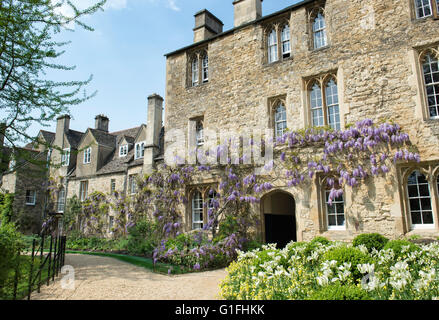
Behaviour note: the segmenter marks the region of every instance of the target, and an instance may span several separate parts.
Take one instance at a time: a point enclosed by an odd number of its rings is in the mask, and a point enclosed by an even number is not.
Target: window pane
[[[194,193],[192,200],[192,219],[193,229],[201,229],[203,226],[203,205],[204,207],[203,199],[201,193],[197,191],[197,192]]]
[[[313,23],[313,27],[314,45],[314,49],[317,49],[323,47],[327,45],[326,34],[326,30],[325,19],[324,17],[320,12],[315,19]]]
[[[423,18],[431,15],[432,14],[432,10],[431,1],[429,0],[415,0],[415,7],[418,19],[419,18]]]
[[[286,58],[290,56],[291,49],[290,40],[290,29],[288,25],[286,25],[283,29],[281,34],[282,48],[282,54],[284,58]]]
[[[278,60],[278,56],[277,49],[278,51],[277,44],[277,35],[276,30],[272,30],[269,35],[268,38],[268,62],[270,63],[274,62]]]
[[[284,136],[283,135],[286,130],[287,126],[286,115],[286,111],[285,107],[281,104],[276,108],[275,117],[275,125],[276,137]]]
[[[437,58],[432,54],[427,54],[424,58],[423,64],[423,68],[425,88],[427,94],[427,98],[429,110],[430,117],[437,117],[439,114],[439,74],[437,71],[439,68],[439,63]]]
[[[323,111],[322,93],[320,87],[317,83],[315,83],[312,88],[310,95],[311,108],[312,118],[312,125],[315,126],[324,126]]]
[[[433,224],[433,215],[431,211],[429,212],[423,212],[422,219],[423,217],[423,223],[426,224]]]
[[[338,96],[338,89],[337,85],[333,79],[331,79],[328,83],[326,87],[326,102],[328,110],[328,123],[330,127],[336,130],[340,130],[341,129]]]
[[[413,225],[429,224],[433,224],[432,211],[432,206],[430,192],[430,187],[428,182],[425,176],[418,171],[414,171],[410,176],[408,180],[408,189],[409,203],[411,216],[411,220]]]
[[[203,58],[202,64],[203,68],[202,77],[203,82],[207,82],[209,77],[208,64],[208,57],[206,54]]]
[[[192,67],[191,65],[192,71],[192,85],[194,86],[198,84],[198,60],[196,57],[192,62]]]

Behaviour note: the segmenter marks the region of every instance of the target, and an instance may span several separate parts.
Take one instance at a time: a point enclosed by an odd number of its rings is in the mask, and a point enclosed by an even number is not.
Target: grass
[[[162,274],[169,274],[169,269],[171,274],[181,274],[188,273],[188,270],[181,267],[168,264],[160,263],[156,263],[154,266],[153,260],[149,258],[133,256],[128,255],[111,253],[99,252],[80,251],[70,250],[66,250],[66,253],[75,254],[80,254],[100,256],[108,257],[117,259],[121,261],[129,263],[137,266],[142,267],[151,271]]]
[[[21,255],[19,258],[18,276],[16,300],[20,300],[27,297],[29,286],[29,277],[31,261],[31,256],[27,255]],[[12,300],[13,298],[15,273],[15,268],[9,271],[7,282],[5,283],[5,287],[0,290],[0,300]],[[37,276],[40,265],[40,257],[34,257],[34,263],[33,272],[32,274],[33,278]],[[46,263],[42,271],[41,277],[42,285],[46,283],[48,276],[48,263]],[[32,291],[37,289],[37,279],[33,284]]]

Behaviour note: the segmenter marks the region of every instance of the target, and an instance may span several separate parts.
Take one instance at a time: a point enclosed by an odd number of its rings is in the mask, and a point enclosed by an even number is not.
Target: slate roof
[[[55,133],[43,130],[40,130],[41,133],[43,137],[46,141],[49,144],[53,142],[55,138]]]
[[[69,143],[72,148],[77,149],[84,133],[70,129],[67,133],[66,136]]]

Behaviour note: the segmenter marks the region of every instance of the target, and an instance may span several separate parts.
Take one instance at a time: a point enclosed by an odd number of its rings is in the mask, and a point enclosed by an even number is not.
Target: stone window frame
[[[138,174],[130,174],[128,177],[128,187],[129,195],[131,195],[131,196],[136,194],[138,190],[137,182]]]
[[[344,232],[348,231],[349,225],[348,219],[347,204],[347,199],[346,188],[343,188],[344,194],[343,193],[344,216],[345,222],[344,226],[340,226],[334,227],[329,226],[329,222],[326,197],[329,186],[328,187],[327,181],[329,178],[336,179],[335,175],[327,174],[321,172],[316,174],[315,182],[318,194],[318,204],[319,220],[320,232]]]
[[[25,192],[25,204],[28,206],[35,206],[36,204],[36,190],[31,189],[27,189]]]
[[[88,196],[88,180],[82,180],[81,182],[80,180],[79,191],[79,198],[82,202],[86,200]]]
[[[211,184],[206,184],[188,187],[187,191],[188,199],[186,211],[187,223],[189,230],[203,230],[204,226],[208,224],[208,213],[209,207],[210,191],[213,190],[218,195],[218,186],[214,183],[209,183]],[[202,221],[203,226],[199,229],[194,229],[193,214],[194,216],[193,207],[193,202],[194,196],[197,191],[201,194],[202,204]]]
[[[343,112],[341,100],[340,88],[339,83],[338,74],[337,70],[333,70],[316,76],[307,77],[304,81],[304,85],[306,94],[306,98],[305,100],[306,106],[305,110],[306,118],[305,122],[307,126],[313,126],[313,121],[311,105],[311,100],[310,95],[312,86],[317,82],[320,87],[322,98],[323,118],[324,126],[329,126],[328,112],[328,108],[326,98],[326,86],[330,80],[335,80],[337,86],[337,90],[339,114],[339,119],[340,129],[342,129],[344,124],[343,119]]]
[[[430,18],[435,19],[439,19],[439,1],[437,0],[429,0],[430,2],[430,6],[431,14],[427,16],[420,17],[417,10],[416,1],[418,0],[409,0],[410,2],[411,11],[413,14],[413,19],[419,21],[424,20]]]
[[[399,189],[401,200],[401,204],[403,216],[403,228],[405,233],[413,231],[439,231],[439,190],[438,186],[439,172],[439,163],[433,161],[431,162],[426,162],[414,165],[406,165],[398,166],[398,175],[400,178]],[[414,171],[419,171],[426,177],[430,187],[430,193],[433,216],[433,224],[426,227],[414,228],[412,224],[408,190],[408,179]]]
[[[113,195],[116,191],[116,179],[110,179],[110,194]]]
[[[62,150],[61,157],[61,166],[69,166],[70,162],[70,158],[71,148],[65,148]]]
[[[129,147],[128,144],[124,144],[119,147],[119,157],[125,157],[127,156]]]
[[[92,149],[93,148],[89,147],[84,150],[83,159],[83,164],[90,164],[91,162],[91,157]]]
[[[327,12],[325,6],[327,1],[322,1],[319,3],[317,3],[311,7],[308,8],[307,13],[307,26],[309,37],[309,49],[312,51],[316,51],[323,50],[330,47],[331,39],[329,30],[330,28],[330,23]],[[314,28],[313,28],[315,20],[320,13],[323,17],[325,22],[325,32],[326,44],[323,46],[317,48],[315,47]]]
[[[272,21],[263,25],[262,27],[263,31],[263,40],[264,60],[263,60],[265,65],[272,65],[280,62],[289,60],[293,58],[292,47],[292,36],[291,23],[287,15],[282,17],[277,17],[275,21]],[[274,30],[276,34],[277,60],[269,62],[269,43],[270,35]],[[288,55],[284,55],[283,50],[282,32],[287,25],[289,29],[289,36],[290,50]]]
[[[134,153],[134,158],[135,160],[144,158],[144,150],[146,145],[146,141],[140,141],[135,144]]]
[[[276,110],[281,105],[283,105],[285,109],[286,117],[285,121],[287,125],[286,129],[284,133],[287,131],[288,127],[288,115],[287,100],[287,96],[288,95],[284,94],[283,95],[279,95],[274,97],[270,97],[268,100],[268,104],[269,124],[269,128],[273,130],[273,135],[276,139],[277,135]]]
[[[424,120],[430,120],[435,121],[439,120],[439,115],[436,117],[430,117],[430,113],[428,101],[427,90],[427,85],[425,81],[425,78],[423,69],[424,59],[427,54],[435,55],[438,60],[439,58],[439,45],[433,45],[435,46],[430,46],[426,48],[418,49],[417,52],[417,65],[419,74],[420,82],[420,91],[422,106],[422,114]]]
[[[65,193],[65,189],[66,188],[62,187],[58,190],[57,195],[57,200],[56,204],[57,208],[57,213],[63,213],[65,209],[65,204],[66,198],[65,199],[66,194]],[[61,196],[62,195],[64,196]]]
[[[207,46],[202,48],[198,48],[193,51],[187,53],[187,88],[198,87],[209,83],[211,74],[210,69],[209,62],[209,55]],[[203,62],[206,57],[208,62],[207,69],[208,77],[204,78],[204,69]],[[196,69],[197,77],[197,81],[194,81],[193,76],[193,65],[194,61],[196,62],[197,70]]]

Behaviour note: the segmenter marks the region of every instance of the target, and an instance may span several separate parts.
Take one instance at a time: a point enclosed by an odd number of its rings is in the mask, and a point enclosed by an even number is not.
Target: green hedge
[[[368,250],[370,253],[374,249],[378,250],[378,251],[382,250],[389,240],[389,239],[377,233],[370,233],[368,234],[361,234],[354,238],[353,242],[353,246],[358,247],[356,246],[364,245]]]

